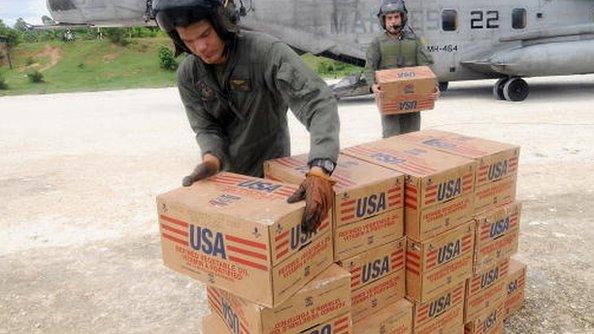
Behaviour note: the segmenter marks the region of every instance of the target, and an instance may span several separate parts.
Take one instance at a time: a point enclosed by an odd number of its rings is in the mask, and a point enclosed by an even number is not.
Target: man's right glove
[[[219,172],[220,166],[220,161],[215,156],[209,155],[205,155],[202,162],[197,165],[191,174],[183,178],[182,183],[184,187],[190,187],[193,183],[211,176]]]
[[[287,200],[288,203],[294,203],[305,199],[306,204],[301,226],[302,231],[307,233],[316,231],[321,222],[327,217],[328,213],[332,206],[334,194],[332,188],[335,182],[327,175],[320,171],[310,171],[306,174],[306,178],[299,187]]]

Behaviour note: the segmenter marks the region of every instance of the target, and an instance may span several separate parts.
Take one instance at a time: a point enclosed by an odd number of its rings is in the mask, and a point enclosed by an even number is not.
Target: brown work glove
[[[203,157],[203,162],[197,165],[191,174],[183,178],[182,183],[184,187],[190,187],[193,183],[211,176],[219,172],[220,166],[219,159],[211,155]]]
[[[311,171],[306,174],[306,178],[295,192],[287,200],[288,203],[294,203],[305,199],[306,204],[304,213],[301,224],[302,231],[306,233],[315,232],[320,224],[327,216],[328,212],[331,208],[333,201],[333,186],[335,182],[327,175],[320,171]]]

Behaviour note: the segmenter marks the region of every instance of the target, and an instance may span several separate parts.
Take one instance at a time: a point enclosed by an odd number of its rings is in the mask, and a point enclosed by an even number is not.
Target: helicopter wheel
[[[497,100],[505,100],[505,97],[503,92],[504,86],[507,82],[510,79],[508,78],[500,78],[495,84],[493,88],[493,92],[494,96]]]
[[[509,79],[504,85],[503,88],[503,93],[506,100],[516,102],[522,101],[526,99],[529,93],[529,87],[526,81],[518,77]]]

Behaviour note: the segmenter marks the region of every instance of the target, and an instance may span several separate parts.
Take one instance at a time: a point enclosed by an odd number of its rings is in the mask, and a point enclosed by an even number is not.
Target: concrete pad
[[[209,313],[202,285],[162,267],[154,200],[157,194],[180,185],[182,177],[191,171],[200,154],[175,89],[143,89],[110,92],[7,97],[0,99],[0,333],[58,332],[62,333],[107,332],[195,333],[200,331],[201,316]],[[433,111],[423,113],[422,128],[438,128],[522,145],[519,172],[518,196],[525,204],[521,225],[520,260],[528,264],[527,305],[506,324],[508,333],[585,333],[594,331],[594,319],[591,310],[594,305],[594,246],[594,111],[591,106],[594,89],[594,75],[528,79],[532,89],[527,101],[516,103],[494,100],[491,94],[493,81],[452,83]],[[341,141],[343,147],[378,139],[381,134],[379,116],[372,99],[362,98],[340,101],[339,108],[342,126]],[[303,126],[290,116],[293,154],[308,151],[309,139]]]

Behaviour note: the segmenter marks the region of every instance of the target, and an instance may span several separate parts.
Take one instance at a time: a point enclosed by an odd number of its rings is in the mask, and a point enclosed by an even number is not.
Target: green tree
[[[159,49],[159,53],[160,67],[166,70],[173,71],[175,71],[178,67],[178,63],[176,59],[175,60],[174,52],[169,48],[165,46],[160,46]]]
[[[0,36],[7,38],[9,47],[13,47],[17,45],[21,40],[21,34],[16,30],[12,29],[6,25],[4,23],[1,19],[0,22]]]
[[[15,23],[14,25],[14,29],[23,32],[29,30],[28,27],[28,25],[23,18],[18,18]]]

